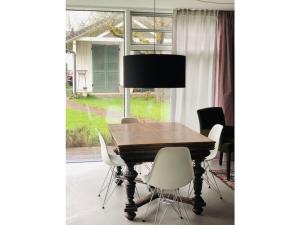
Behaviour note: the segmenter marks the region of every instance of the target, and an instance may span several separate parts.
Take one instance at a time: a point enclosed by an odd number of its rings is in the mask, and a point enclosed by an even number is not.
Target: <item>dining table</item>
[[[112,141],[117,148],[117,152],[126,164],[126,168],[124,172],[127,200],[124,211],[126,216],[129,220],[134,220],[139,207],[140,207],[150,202],[151,194],[143,198],[137,199],[134,198],[137,174],[134,166],[146,162],[153,162],[158,151],[164,147],[176,147],[183,146],[189,148],[193,162],[193,166],[195,177],[193,181],[193,186],[194,190],[193,197],[182,197],[183,202],[189,204],[193,205],[193,212],[198,215],[202,214],[203,209],[206,204],[201,195],[203,179],[202,180],[202,175],[205,171],[201,164],[210,153],[210,150],[214,149],[214,141],[203,135],[180,123],[174,122],[149,122],[145,123],[117,124],[110,124],[108,125],[110,133],[112,137]],[[152,198],[158,198],[158,194]],[[120,169],[118,173],[122,173]]]

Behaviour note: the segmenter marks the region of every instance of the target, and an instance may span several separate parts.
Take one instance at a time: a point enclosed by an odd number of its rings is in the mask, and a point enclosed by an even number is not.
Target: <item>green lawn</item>
[[[98,128],[108,143],[110,142],[110,135],[108,130],[107,121],[102,117],[94,114],[88,115],[88,113],[82,112],[76,110],[70,109],[66,109],[66,126],[67,132],[66,130],[67,147],[76,147],[91,146],[95,146],[99,145],[99,143],[95,128]]]
[[[158,121],[168,121],[170,112],[169,101],[164,101],[158,102],[155,97],[131,97],[131,112],[132,116],[142,119],[148,119]],[[123,112],[123,97],[114,97],[98,98],[94,96],[89,96],[85,98],[74,99],[76,102],[99,108],[107,109],[120,112]]]
[[[169,121],[169,104],[167,101],[159,102],[156,101],[155,97],[150,97],[146,99],[142,97],[135,97],[131,98],[131,111],[132,115],[138,118],[149,119],[157,121]]]
[[[95,146],[99,145],[99,141],[96,133],[95,128],[98,128],[106,140],[107,143],[109,144],[111,140],[107,124],[110,123],[118,123],[121,121],[113,121],[112,119],[103,117],[92,113],[82,112],[77,110],[71,109],[66,109],[66,137],[67,147],[72,147]],[[131,97],[131,114],[136,117],[140,119],[145,119],[157,121],[169,121],[169,102],[157,102],[155,97]],[[86,98],[81,98],[73,99],[71,100],[82,104],[86,104],[93,107],[105,109],[115,111],[122,113],[123,111],[123,97],[114,97],[98,98],[94,96],[89,96]]]

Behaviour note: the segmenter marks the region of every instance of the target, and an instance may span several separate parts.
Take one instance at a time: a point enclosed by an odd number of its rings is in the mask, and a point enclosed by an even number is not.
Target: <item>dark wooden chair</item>
[[[200,133],[206,136],[208,136],[209,132],[214,125],[216,124],[220,124],[224,126],[223,131],[221,137],[219,150],[220,152],[219,164],[222,165],[223,157],[223,153],[226,153],[226,172],[227,180],[230,180],[230,168],[231,156],[234,152],[234,127],[232,126],[226,126],[225,123],[225,119],[223,111],[221,107],[208,107],[210,108],[205,108],[197,110],[200,126]]]

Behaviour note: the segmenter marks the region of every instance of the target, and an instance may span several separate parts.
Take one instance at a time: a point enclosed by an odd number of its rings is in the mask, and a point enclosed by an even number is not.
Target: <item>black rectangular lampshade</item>
[[[124,56],[124,87],[129,88],[174,88],[185,87],[185,56],[179,55],[163,54],[165,55],[151,54],[144,55],[132,55]]]

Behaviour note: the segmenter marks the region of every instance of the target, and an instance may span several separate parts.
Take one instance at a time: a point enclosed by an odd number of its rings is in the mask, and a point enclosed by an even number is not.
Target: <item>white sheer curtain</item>
[[[217,11],[199,10],[189,10],[183,9],[174,11],[173,51],[174,53],[184,55],[186,56],[186,87],[174,89],[172,94],[171,109],[171,119],[184,124],[189,127],[199,132],[199,124],[197,114],[198,109],[212,106],[214,99],[215,60],[216,45]]]

